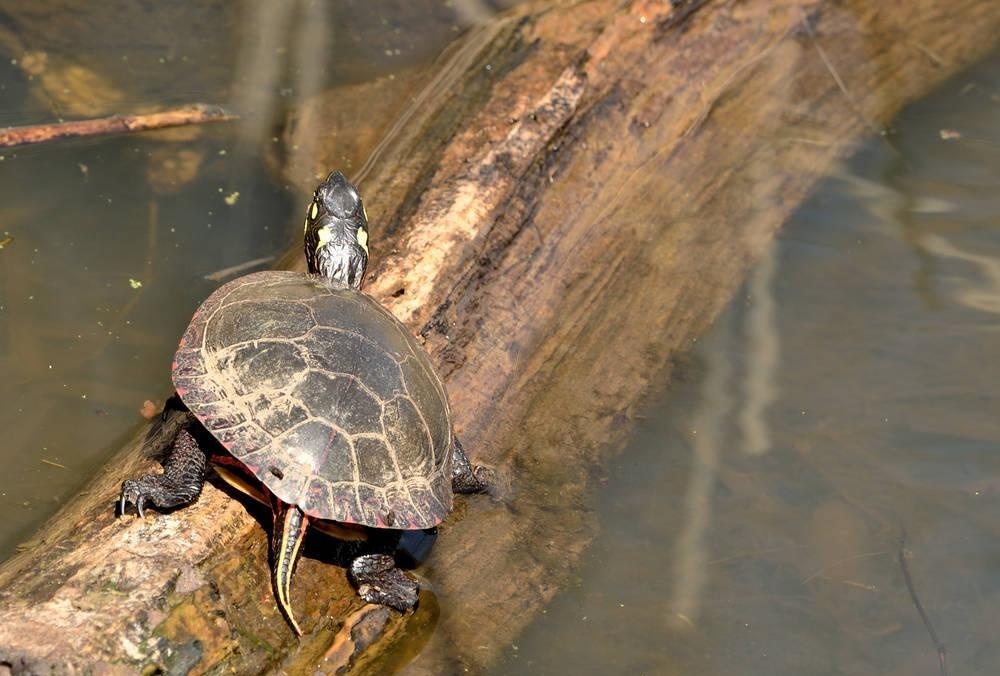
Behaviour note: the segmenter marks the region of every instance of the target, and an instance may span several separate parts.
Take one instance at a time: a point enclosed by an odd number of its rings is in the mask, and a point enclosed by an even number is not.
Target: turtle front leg
[[[164,463],[164,472],[160,474],[148,474],[133,480],[127,480],[123,482],[119,501],[120,513],[124,514],[129,503],[135,504],[139,517],[144,517],[144,507],[151,503],[161,510],[191,504],[199,495],[205,480],[206,466],[206,456],[195,438],[188,429],[184,428],[177,433],[169,453]]]
[[[461,443],[455,437],[454,444],[452,479],[453,492],[462,494],[481,493],[492,493],[496,484],[495,474],[493,470],[483,465],[473,465],[468,458]]]
[[[369,554],[357,557],[351,562],[349,570],[349,579],[363,599],[368,602],[387,606],[403,612],[413,609],[417,603],[419,586],[415,580],[397,567],[393,556],[382,554]]]

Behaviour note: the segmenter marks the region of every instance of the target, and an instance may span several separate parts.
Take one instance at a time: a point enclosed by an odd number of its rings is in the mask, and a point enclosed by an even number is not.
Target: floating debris
[[[0,239],[0,249],[6,248],[6,246],[14,241],[14,238],[10,235]]]
[[[234,206],[238,200],[240,193],[237,191],[235,191],[224,197],[225,203],[229,206]]]
[[[43,458],[41,458],[40,461],[45,464],[62,469],[67,469],[66,466],[57,462],[53,461]]]
[[[158,415],[158,406],[151,400],[145,400],[140,410],[140,414],[147,420],[151,420]]]
[[[142,282],[138,280],[131,278],[129,278],[129,283],[131,288],[134,289],[138,289],[142,287]]]

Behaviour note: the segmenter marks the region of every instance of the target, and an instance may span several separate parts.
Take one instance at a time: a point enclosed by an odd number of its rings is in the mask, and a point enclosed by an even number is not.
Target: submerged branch
[[[183,107],[147,114],[117,115],[101,118],[16,127],[11,127],[0,131],[0,147],[9,147],[50,142],[63,139],[137,132],[172,127],[233,120],[237,117],[221,107],[202,104],[192,104]]]
[[[941,676],[948,676],[947,661],[947,648],[939,638],[936,631],[919,598],[907,561],[908,552],[906,546],[907,535],[904,528],[900,536],[900,541],[897,554],[897,558],[908,593],[936,650],[939,661],[939,668]]]

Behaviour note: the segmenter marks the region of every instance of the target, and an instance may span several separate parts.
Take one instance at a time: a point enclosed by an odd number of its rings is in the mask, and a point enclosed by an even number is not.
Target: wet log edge
[[[243,504],[210,487],[195,508],[147,519],[115,520],[111,509],[121,479],[151,465],[137,450],[145,430],[19,554],[0,567],[0,662],[16,673],[133,673],[144,665],[172,672],[336,672],[352,660],[369,666],[398,654],[401,641],[418,654],[407,673],[444,673],[485,668],[553,595],[594,532],[587,497],[593,469],[626,438],[633,414],[650,384],[669,373],[670,356],[684,350],[710,323],[784,219],[859,137],[881,128],[900,107],[987,52],[1000,32],[1000,18],[989,3],[966,0],[940,10],[929,0],[873,9],[860,2],[763,2],[617,3],[596,1],[520,9],[477,50],[465,78],[481,87],[480,98],[462,103],[462,115],[450,116],[447,96],[414,118],[361,184],[374,223],[397,223],[390,240],[375,241],[376,274],[369,290],[421,334],[446,377],[460,433],[473,454],[507,469],[514,483],[505,503],[463,500],[445,528],[425,574],[438,598],[412,617],[372,616],[343,580],[343,571],[314,558],[302,560],[292,599],[310,635],[296,643],[269,598],[263,530]],[[504,74],[481,85],[485,59]]]

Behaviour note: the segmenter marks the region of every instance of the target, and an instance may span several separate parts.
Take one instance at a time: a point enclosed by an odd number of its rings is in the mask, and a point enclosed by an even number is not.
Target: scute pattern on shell
[[[174,357],[173,382],[182,399],[206,428],[280,499],[297,505],[312,517],[370,526],[402,529],[431,528],[451,511],[452,431],[446,393],[425,352],[405,326],[369,296],[329,281],[299,273],[271,271],[246,275],[219,288],[197,309]]]

